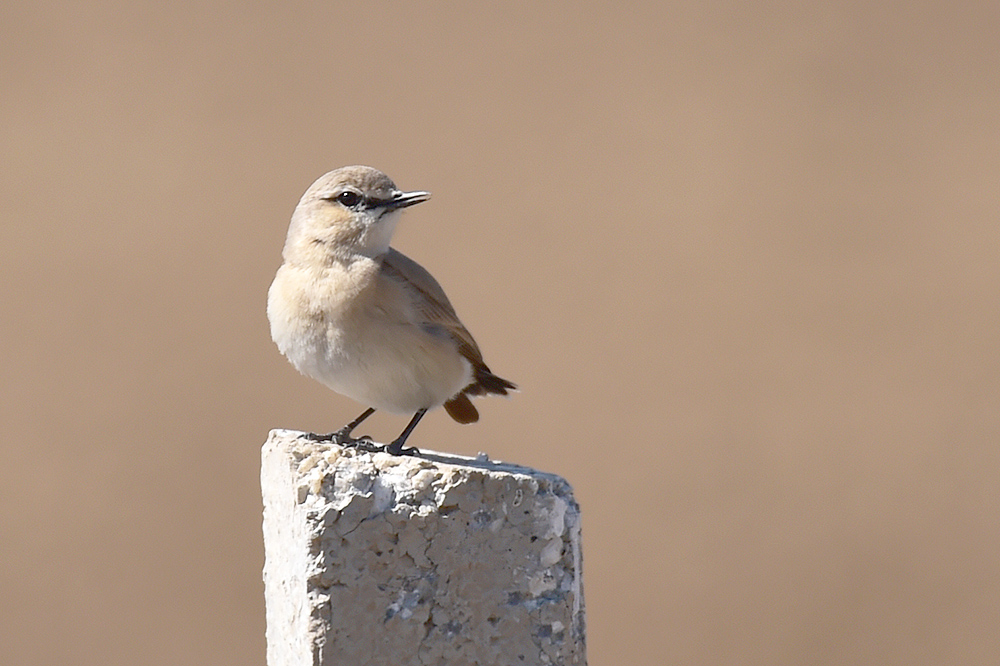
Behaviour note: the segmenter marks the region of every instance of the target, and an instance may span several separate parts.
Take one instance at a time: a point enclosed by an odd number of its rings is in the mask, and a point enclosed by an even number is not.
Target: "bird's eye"
[[[352,207],[358,204],[362,199],[361,195],[356,192],[347,190],[337,195],[336,200],[345,207]]]

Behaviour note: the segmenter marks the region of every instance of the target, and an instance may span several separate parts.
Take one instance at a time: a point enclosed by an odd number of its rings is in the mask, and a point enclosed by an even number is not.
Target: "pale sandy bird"
[[[351,432],[377,409],[414,415],[411,421],[386,450],[393,454],[415,452],[402,446],[426,411],[442,405],[452,418],[462,424],[476,422],[480,416],[468,396],[506,393],[516,385],[491,373],[475,341],[460,320],[440,285],[423,267],[389,246],[401,209],[429,200],[430,192],[401,192],[384,173],[366,166],[348,166],[324,174],[305,193],[294,211],[283,251],[283,262],[269,290],[267,311],[272,337],[280,350],[300,372],[369,407],[361,415],[336,432],[320,438],[343,444],[371,443],[370,437],[352,439]]]

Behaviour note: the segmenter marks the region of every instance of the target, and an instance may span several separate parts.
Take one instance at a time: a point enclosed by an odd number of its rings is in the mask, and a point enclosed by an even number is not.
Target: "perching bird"
[[[414,415],[410,423],[385,450],[393,454],[417,452],[402,446],[427,410],[443,405],[448,414],[461,424],[476,422],[480,416],[468,396],[504,394],[516,385],[491,373],[476,343],[459,318],[438,282],[421,266],[388,245],[403,208],[429,200],[430,192],[401,192],[384,173],[367,166],[348,166],[326,173],[307,190],[294,211],[283,251],[283,261],[269,290],[267,310],[273,341],[298,371],[369,407],[341,429],[322,438],[344,445],[370,443],[370,438],[351,438],[352,431],[377,409]]]

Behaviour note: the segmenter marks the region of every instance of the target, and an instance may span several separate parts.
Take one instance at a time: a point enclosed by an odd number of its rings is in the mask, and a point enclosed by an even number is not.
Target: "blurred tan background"
[[[0,449],[0,641],[4,664],[264,664],[259,449],[271,427],[331,431],[362,409],[296,373],[270,342],[264,307],[291,211],[305,188],[327,169],[358,162],[384,169],[403,189],[428,189],[435,199],[405,214],[395,245],[435,272],[497,372],[523,387],[513,399],[480,401],[481,423],[461,428],[439,411],[424,420],[411,442],[418,446],[520,462],[566,476],[583,505],[590,662],[596,664],[996,664],[1000,650],[1000,8],[997,2],[781,3],[689,0],[675,3],[259,3],[5,2],[2,6],[0,137],[2,445]],[[407,419],[378,414],[364,431],[388,442]]]

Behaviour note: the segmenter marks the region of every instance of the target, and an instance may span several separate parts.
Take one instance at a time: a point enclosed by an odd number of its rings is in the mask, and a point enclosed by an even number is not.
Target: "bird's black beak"
[[[410,206],[427,201],[431,196],[430,192],[423,191],[405,192],[396,191],[390,199],[380,201],[379,205],[389,210],[401,209]]]

